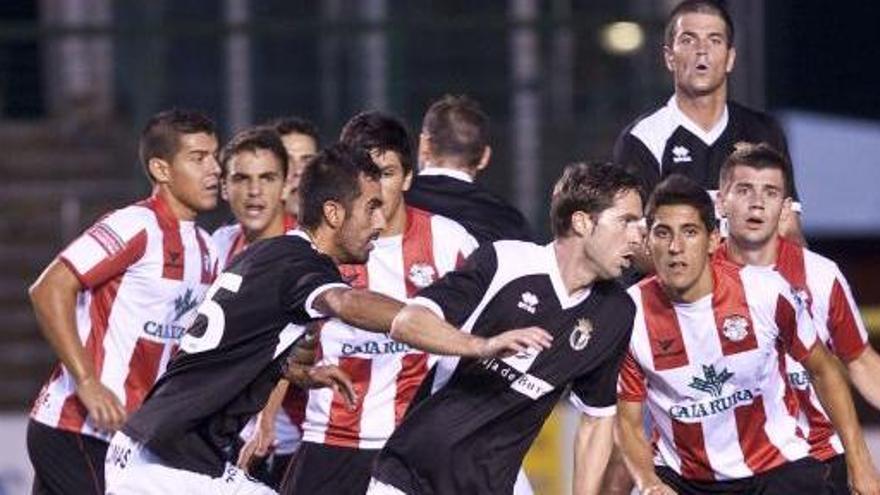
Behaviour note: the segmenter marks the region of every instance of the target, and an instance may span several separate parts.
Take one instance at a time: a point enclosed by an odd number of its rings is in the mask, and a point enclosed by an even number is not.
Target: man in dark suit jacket
[[[420,172],[404,199],[409,204],[450,218],[461,224],[480,244],[503,239],[532,240],[532,235],[526,219],[519,211],[498,196],[473,181],[475,177],[488,166],[492,151],[488,143],[488,118],[475,101],[463,96],[451,96],[447,95],[431,105],[424,118],[419,143],[419,156]]]

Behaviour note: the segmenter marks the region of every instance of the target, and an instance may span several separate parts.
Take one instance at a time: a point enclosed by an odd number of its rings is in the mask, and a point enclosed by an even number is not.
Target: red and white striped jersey
[[[798,404],[796,396],[787,379],[785,351],[802,361],[818,340],[805,303],[777,273],[738,267],[728,263],[712,262],[714,287],[711,295],[690,304],[670,303],[656,276],[630,288],[629,293],[636,303],[637,311],[629,353],[621,370],[619,396],[621,400],[646,402],[654,427],[655,464],[668,466],[685,478],[697,480],[723,480],[749,477],[808,455],[809,447],[797,424]]]
[[[137,409],[157,378],[163,371],[180,338],[196,316],[195,310],[216,274],[217,258],[210,236],[191,221],[178,221],[158,195],[144,201],[110,213],[88,229],[61,252],[58,258],[69,267],[84,287],[77,298],[76,321],[79,337],[94,365],[101,382],[117,395],[129,413]],[[60,362],[34,402],[31,415],[34,420],[59,429],[86,434],[109,440],[108,432],[97,430],[87,415],[87,410],[75,394],[75,381]]]
[[[274,451],[278,454],[285,455],[293,453],[298,447],[302,434],[301,429],[307,397],[306,392],[292,385],[283,399],[282,406],[275,420],[276,438]],[[240,222],[220,227],[212,233],[213,242],[216,247],[221,270],[229,265],[233,258],[245,249],[248,244],[246,240]],[[284,222],[284,232],[295,229],[297,225],[297,218],[285,213]],[[242,438],[250,438],[256,425],[252,419],[245,427],[241,434]]]
[[[801,297],[808,302],[818,338],[845,363],[859,357],[868,345],[867,333],[846,279],[833,261],[787,240],[780,238],[776,265],[766,269],[778,271],[793,287],[801,292]],[[797,361],[788,356],[788,376],[790,384],[796,391],[801,407],[800,421],[810,443],[812,456],[823,461],[844,452],[842,443],[821,404],[810,382],[808,373]],[[727,246],[723,245],[716,252],[716,259],[728,259]]]
[[[240,223],[235,223],[220,227],[213,232],[212,237],[217,253],[221,270],[228,266],[234,257],[242,251],[247,245],[243,230]],[[285,213],[284,220],[284,232],[297,228],[297,223],[296,217]]]
[[[329,388],[310,390],[306,411],[303,441],[353,448],[380,449],[400,421],[429,368],[429,355],[393,340],[386,335],[358,329],[333,318],[324,324],[320,332],[319,358],[325,363],[337,365],[350,375],[360,399],[354,411],[348,409],[340,395]],[[379,238],[376,242],[366,265],[342,266],[341,271],[354,287],[368,288],[403,301],[454,268],[477,247],[477,243],[458,223],[443,217],[407,206],[407,225],[403,235]]]

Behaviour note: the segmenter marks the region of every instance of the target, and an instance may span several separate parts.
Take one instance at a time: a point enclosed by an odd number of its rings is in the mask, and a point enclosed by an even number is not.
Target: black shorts
[[[662,481],[682,495],[729,494],[789,495],[796,494],[829,494],[826,484],[826,468],[824,464],[812,458],[807,457],[794,462],[790,462],[768,471],[752,477],[725,481],[707,481],[689,480],[682,477],[669,468],[659,466],[655,467],[655,471]]]
[[[371,450],[331,446],[307,442],[302,442],[294,455],[280,490],[280,494],[347,495],[363,495],[367,489],[371,478],[373,465],[379,450]]]
[[[848,480],[848,473],[845,456],[844,454],[839,454],[823,462],[825,469],[826,485],[828,488],[828,493],[835,495],[850,495],[851,491]]]
[[[27,447],[30,460],[34,468],[34,480],[32,490],[33,495],[66,494],[101,495],[105,494],[104,473],[104,465],[108,443],[93,437],[50,427],[30,419],[27,432]]]

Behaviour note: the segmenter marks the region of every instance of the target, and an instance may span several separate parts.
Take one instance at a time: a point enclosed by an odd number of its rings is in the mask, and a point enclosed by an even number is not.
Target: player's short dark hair
[[[342,204],[346,211],[350,211],[352,203],[361,193],[359,178],[363,175],[372,180],[378,181],[382,173],[364,149],[352,147],[341,142],[323,150],[310,160],[304,169],[299,188],[299,221],[305,229],[316,229],[322,223],[324,202],[336,201]]]
[[[581,210],[595,218],[605,210],[611,207],[618,196],[628,191],[640,192],[639,180],[621,167],[605,162],[575,162],[566,166],[561,177],[554,187],[551,203],[551,226],[555,237],[565,237],[570,231],[572,214]]]
[[[199,111],[182,109],[172,109],[158,112],[150,118],[140,134],[138,150],[140,160],[149,178],[154,180],[149,168],[149,163],[152,158],[159,158],[170,162],[179,150],[180,143],[179,139],[181,135],[203,133],[216,136],[216,130],[214,122],[205,114]]]
[[[689,205],[698,211],[701,220],[709,233],[716,229],[717,223],[714,204],[708,192],[691,179],[681,174],[672,174],[657,185],[648,200],[646,208],[646,218],[649,229],[653,224],[657,210],[662,206]]]
[[[790,196],[794,189],[792,167],[787,158],[772,146],[765,142],[757,143],[739,142],[734,145],[734,150],[723,163],[719,172],[719,181],[720,189],[725,190],[731,178],[733,169],[737,166],[744,166],[758,170],[769,169],[780,170],[783,176],[785,196]]]
[[[405,174],[410,173],[413,168],[414,156],[412,142],[409,132],[401,120],[392,115],[377,111],[370,111],[357,114],[346,123],[341,131],[340,142],[369,151],[376,150],[383,153],[391,151],[398,154]]]
[[[445,95],[440,99],[431,104],[423,119],[422,130],[430,139],[432,152],[435,156],[458,160],[462,165],[472,169],[478,165],[489,142],[489,118],[482,110],[476,101],[466,96]]]
[[[721,18],[725,24],[728,46],[731,47],[734,45],[734,26],[732,18],[722,2],[710,0],[684,0],[675,7],[668,16],[665,28],[664,39],[667,46],[671,47],[674,41],[676,25],[678,18],[685,14],[698,13],[713,15]]]
[[[273,128],[266,126],[259,126],[240,131],[222,148],[220,155],[221,177],[225,178],[228,172],[228,163],[232,157],[242,152],[255,152],[259,150],[266,150],[275,155],[281,165],[282,177],[286,177],[288,169],[288,156],[279,135]]]
[[[287,116],[269,120],[264,125],[272,127],[281,137],[291,134],[299,134],[309,136],[315,141],[316,147],[320,147],[320,140],[317,127],[310,121],[304,118],[296,116]]]

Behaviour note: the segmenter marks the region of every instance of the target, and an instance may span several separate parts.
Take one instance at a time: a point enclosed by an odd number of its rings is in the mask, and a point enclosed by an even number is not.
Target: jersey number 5
[[[216,348],[221,341],[225,328],[226,319],[222,308],[213,298],[220,289],[224,289],[233,293],[238,293],[243,279],[239,274],[224,272],[217,279],[207,292],[204,300],[197,310],[198,314],[204,317],[204,322],[197,321],[186,334],[182,337],[180,347],[185,352],[191,354],[207,351]]]

